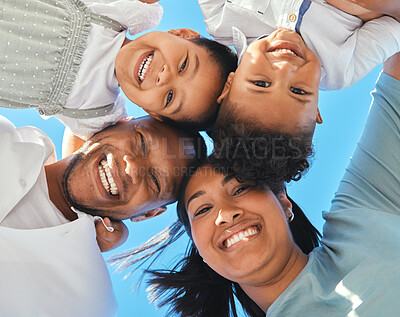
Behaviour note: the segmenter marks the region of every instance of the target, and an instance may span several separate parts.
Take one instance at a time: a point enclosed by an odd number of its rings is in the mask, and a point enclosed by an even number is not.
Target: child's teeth
[[[141,82],[144,79],[148,68],[151,63],[153,55],[151,54],[149,54],[142,62],[139,68],[138,76]]]

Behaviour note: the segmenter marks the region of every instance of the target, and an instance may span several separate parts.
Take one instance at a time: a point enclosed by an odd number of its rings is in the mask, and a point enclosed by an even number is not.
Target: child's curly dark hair
[[[293,136],[285,133],[261,130],[247,123],[236,122],[214,128],[211,134],[214,142],[214,152],[210,159],[213,166],[222,173],[234,175],[239,181],[250,182],[261,187],[267,186],[273,191],[279,190],[282,185],[292,180],[298,181],[310,166],[309,159],[313,154],[312,137],[313,132]]]

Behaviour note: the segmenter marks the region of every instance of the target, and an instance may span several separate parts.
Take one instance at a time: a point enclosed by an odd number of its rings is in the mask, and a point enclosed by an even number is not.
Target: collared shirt
[[[227,45],[235,45],[239,54],[243,52],[243,35],[248,45],[261,35],[268,34],[279,28],[286,28],[298,32],[303,38],[306,44],[318,57],[322,67],[320,89],[342,89],[350,86],[364,77],[375,67],[400,50],[400,23],[390,17],[386,16],[364,23],[358,18],[341,11],[321,0],[266,0],[198,0],[203,13],[208,32],[218,41]]]
[[[0,316],[24,317],[29,316],[52,316],[69,317],[73,316],[92,317],[105,317],[114,316],[117,311],[117,304],[106,265],[97,244],[93,217],[78,212],[79,219],[71,222],[66,220],[51,202],[48,195],[46,178],[43,166],[52,155],[54,148],[51,142],[43,132],[33,127],[16,128],[10,121],[0,116],[0,187]],[[29,222],[22,218],[28,212]],[[12,218],[7,220],[8,215]]]

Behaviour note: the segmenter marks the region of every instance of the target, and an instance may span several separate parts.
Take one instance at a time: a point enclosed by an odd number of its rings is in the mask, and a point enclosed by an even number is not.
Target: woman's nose
[[[218,226],[225,225],[223,224],[228,224],[232,223],[235,219],[239,218],[243,213],[242,209],[236,207],[234,208],[228,208],[220,209],[218,213],[218,215],[215,221],[215,224]]]

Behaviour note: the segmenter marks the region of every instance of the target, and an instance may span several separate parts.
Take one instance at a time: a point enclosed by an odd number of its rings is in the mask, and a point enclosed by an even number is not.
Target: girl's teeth
[[[106,191],[115,196],[119,193],[118,189],[113,178],[107,162],[103,160],[99,163],[102,164],[98,166],[99,173],[101,181]]]
[[[149,54],[142,62],[139,68],[138,75],[138,76],[141,82],[142,81],[145,77],[147,70],[150,65],[152,61],[153,55],[151,54]]]

